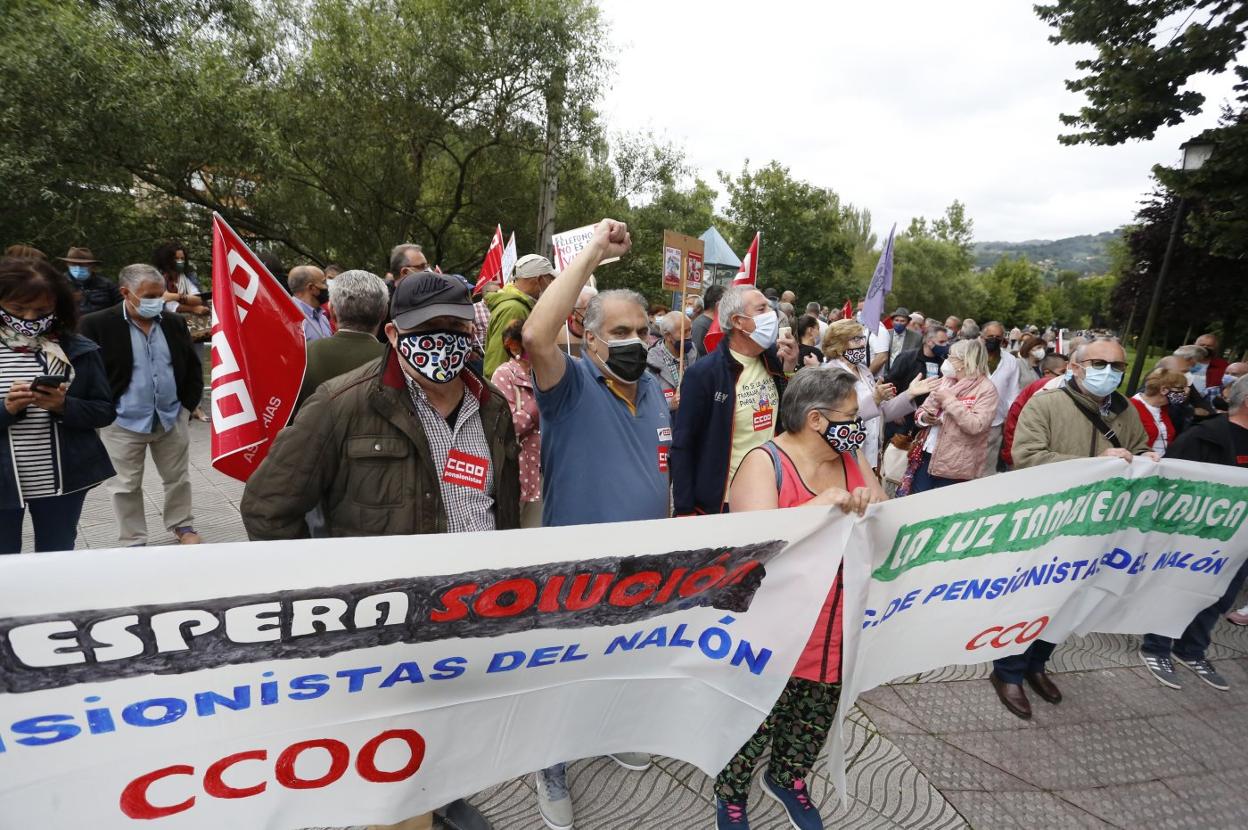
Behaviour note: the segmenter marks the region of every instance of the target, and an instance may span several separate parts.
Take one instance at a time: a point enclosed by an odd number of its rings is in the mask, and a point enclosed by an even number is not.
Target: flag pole
[[[679,376],[677,386],[678,387],[683,379],[685,328],[685,324],[683,320],[680,332],[680,340],[678,360],[678,372]],[[687,299],[687,287],[682,283],[682,289],[680,307],[680,313],[684,318]]]

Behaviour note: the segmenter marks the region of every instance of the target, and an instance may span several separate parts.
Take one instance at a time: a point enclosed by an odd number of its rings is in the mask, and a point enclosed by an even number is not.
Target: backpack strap
[[[780,493],[783,485],[783,475],[781,461],[778,449],[772,441],[769,441],[760,446],[770,455],[775,473],[777,495]]]
[[[1118,439],[1115,431],[1109,427],[1098,413],[1086,408],[1068,386],[1062,386],[1063,390],[1070,398],[1075,405],[1077,410],[1083,414],[1100,434],[1115,448],[1121,448],[1121,443]]]

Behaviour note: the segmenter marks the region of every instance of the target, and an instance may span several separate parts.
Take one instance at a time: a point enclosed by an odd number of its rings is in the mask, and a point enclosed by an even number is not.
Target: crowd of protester
[[[542,255],[523,256],[511,278],[477,282],[433,270],[418,244],[394,247],[384,278],[364,270],[299,265],[287,271],[273,256],[262,257],[305,317],[307,369],[296,412],[246,486],[240,512],[251,540],[440,533],[630,521],[822,504],[861,514],[871,504],[1004,472],[1077,458],[1173,458],[1248,468],[1248,364],[1225,360],[1216,334],[1205,334],[1162,359],[1129,398],[1121,390],[1127,355],[1109,332],[1068,333],[951,316],[943,321],[900,307],[881,322],[750,286],[714,286],[676,310],[651,306],[632,290],[595,290],[590,277],[602,260],[627,254],[632,243],[625,225],[604,219],[587,247],[559,274]],[[148,543],[141,478],[149,452],[164,485],[163,522],[178,543],[197,544],[189,477],[189,420],[200,406],[205,379],[194,323],[209,314],[210,292],[202,290],[182,243],[170,242],[109,280],[88,247],[71,247],[58,265],[33,247],[12,246],[0,262],[0,416],[9,463],[0,465],[0,554],[20,552],[25,512],[30,511],[36,551],[72,549],[86,493],[102,483],[110,492],[121,546]],[[795,828],[823,827],[805,781],[826,738],[839,697],[842,594],[838,575],[790,681],[767,719],[715,780],[717,828],[748,829],[747,797],[756,762],[770,748],[762,790],[781,803]],[[1244,566],[1222,599],[1196,616],[1181,637],[1143,636],[1139,658],[1160,684],[1181,689],[1180,665],[1216,690],[1229,688],[1206,655],[1218,619],[1248,625],[1248,608],[1231,610],[1248,572]],[[1022,653],[996,661],[990,682],[1003,706],[1022,719],[1032,717],[1026,687],[1052,705],[1063,695],[1045,668],[1056,645],[1037,639]],[[536,773],[537,807],[549,828],[570,830],[576,821],[564,763]],[[468,803],[460,800],[438,811],[457,828],[490,826]],[[651,764],[643,753],[620,753],[614,761],[636,771]]]

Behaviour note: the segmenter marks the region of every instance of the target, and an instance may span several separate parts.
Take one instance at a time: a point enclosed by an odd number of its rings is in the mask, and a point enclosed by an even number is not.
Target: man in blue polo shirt
[[[671,441],[669,407],[655,378],[646,370],[648,323],[646,300],[632,290],[604,291],[591,299],[585,313],[583,357],[574,359],[559,349],[556,340],[593,271],[603,259],[622,256],[632,247],[626,224],[607,219],[597,225],[590,243],[545,291],[528,317],[523,337],[535,379],[535,392],[542,424],[543,525],[552,526],[668,518],[668,457]],[[573,809],[565,778],[564,763],[537,773],[538,808],[545,823],[553,830],[566,830],[573,826]],[[622,753],[611,756],[628,769],[646,769],[650,757],[641,753]]]

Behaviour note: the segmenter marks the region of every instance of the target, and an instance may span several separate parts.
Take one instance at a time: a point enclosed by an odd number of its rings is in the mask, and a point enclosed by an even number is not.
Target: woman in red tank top
[[[886,495],[859,450],[865,437],[853,375],[838,367],[803,368],[787,386],[778,415],[784,431],[773,440],[745,455],[730,486],[729,499],[732,513],[820,503],[863,514],[868,504],[886,500]],[[759,756],[771,745],[771,762],[763,778],[763,791],[784,806],[794,827],[823,827],[817,807],[810,801],[805,779],[825,742],[839,698],[842,631],[841,577],[838,573],[792,677],[765,722],[715,779],[718,830],[748,830],[746,803],[754,767]]]

